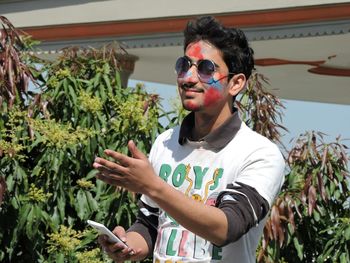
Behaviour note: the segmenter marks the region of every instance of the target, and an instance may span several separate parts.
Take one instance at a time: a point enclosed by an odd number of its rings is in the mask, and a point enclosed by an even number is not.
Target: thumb
[[[120,226],[117,226],[117,228],[116,226],[112,232],[117,236],[124,242],[126,241],[126,232],[124,228]]]
[[[144,153],[143,153],[138,149],[133,140],[130,140],[128,143],[128,148],[133,158],[140,159],[147,159],[147,158]]]

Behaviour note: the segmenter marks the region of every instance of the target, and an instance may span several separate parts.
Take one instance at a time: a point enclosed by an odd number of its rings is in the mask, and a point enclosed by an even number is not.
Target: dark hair
[[[248,80],[254,68],[254,61],[253,57],[254,51],[249,46],[246,36],[240,29],[232,28],[228,28],[224,26],[211,16],[203,16],[191,21],[189,21],[184,31],[184,50],[186,51],[187,46],[192,43],[201,40],[207,41],[211,43],[223,53],[223,59],[228,67],[230,73],[243,73]]]

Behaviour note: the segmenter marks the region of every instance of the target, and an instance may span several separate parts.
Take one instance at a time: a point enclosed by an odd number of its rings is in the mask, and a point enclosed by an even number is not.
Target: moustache
[[[199,91],[197,92],[202,91],[204,90],[202,89],[197,88],[196,89],[195,84],[188,83],[184,83],[178,86],[180,87],[180,88],[186,91],[188,90]]]

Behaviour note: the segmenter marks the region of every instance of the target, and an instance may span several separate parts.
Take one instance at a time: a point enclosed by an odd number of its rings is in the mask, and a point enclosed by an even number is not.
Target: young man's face
[[[220,107],[231,98],[227,91],[229,71],[222,57],[221,51],[208,42],[202,41],[203,40],[189,44],[184,55],[194,64],[185,72],[178,75],[177,81],[180,95],[184,108],[191,111],[199,111],[216,107]],[[200,72],[204,70],[202,66],[198,72],[198,63],[202,60],[211,60],[215,65],[215,70],[212,75],[204,75]]]

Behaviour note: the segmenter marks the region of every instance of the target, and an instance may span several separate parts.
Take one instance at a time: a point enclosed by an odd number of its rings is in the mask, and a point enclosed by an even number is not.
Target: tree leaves
[[[26,63],[25,60],[19,50],[26,50],[26,45],[25,40],[6,17],[0,15],[0,23],[2,27],[0,30],[0,108],[2,108],[2,103],[5,102],[9,108],[13,107],[15,105],[19,105],[23,104],[28,90],[29,79],[35,82],[32,70]]]
[[[103,155],[103,149],[108,148],[127,153],[126,142],[132,138],[145,153],[149,152],[152,142],[159,131],[164,129],[158,120],[160,111],[158,95],[147,94],[140,85],[134,89],[122,87],[120,74],[121,70],[120,54],[125,54],[120,47],[113,45],[100,49],[70,47],[63,50],[57,60],[45,63],[41,70],[35,69],[34,59],[23,56],[32,45],[24,40],[5,17],[0,16],[0,22],[3,28],[0,32],[0,160],[0,176],[6,180],[7,189],[0,213],[0,252],[0,260],[5,262],[30,262],[34,261],[77,262],[76,253],[95,247],[94,236],[87,231],[70,256],[59,250],[47,253],[48,234],[56,232],[64,225],[79,230],[86,230],[85,220],[89,218],[102,222],[111,227],[119,224],[127,227],[133,220],[137,208],[135,196],[121,189],[117,189],[95,180],[96,171],[92,169],[91,164],[96,155]],[[349,262],[350,211],[349,206],[348,157],[346,149],[339,139],[331,143],[324,142],[324,134],[316,132],[301,134],[286,158],[289,165],[282,191],[271,208],[271,215],[266,224],[258,262]],[[253,129],[274,141],[280,142],[281,131],[286,130],[281,124],[283,106],[280,100],[263,87],[269,82],[262,74],[254,74],[246,91],[236,103],[244,119]],[[32,183],[46,194],[53,194],[44,202],[37,202],[28,198],[29,187]],[[169,112],[163,112],[161,116],[169,120],[169,127],[181,122],[186,113],[180,107],[176,116]],[[64,129],[67,136],[61,136],[60,145],[46,143],[49,131],[53,131],[50,138],[56,138]],[[27,89],[29,81],[42,82],[42,90],[29,93]],[[79,184],[78,180],[84,180],[85,184]],[[90,136],[81,137],[82,133]]]
[[[0,46],[0,72],[6,81],[6,90],[0,89],[1,108],[0,115],[0,175],[6,181],[7,189],[0,213],[0,224],[5,227],[0,229],[0,261],[17,262],[78,262],[78,255],[83,254],[85,250],[93,250],[96,246],[96,238],[86,229],[86,219],[93,219],[112,227],[118,224],[127,227],[133,222],[137,208],[135,197],[121,189],[116,189],[96,180],[92,164],[95,157],[104,154],[104,149],[108,148],[127,153],[127,141],[134,138],[141,150],[148,154],[159,125],[158,119],[159,101],[156,95],[147,94],[141,87],[134,89],[121,86],[120,71],[120,49],[115,45],[99,49],[80,49],[72,47],[63,50],[61,55],[57,60],[44,63],[33,75],[24,70],[20,63],[30,68],[36,68],[32,60],[20,60],[27,49],[14,42],[6,42],[6,49],[17,53],[11,57]],[[69,255],[58,246],[49,254],[50,235],[63,227],[83,231],[83,235]],[[41,89],[27,93],[28,80],[34,76],[44,82]],[[124,122],[124,115],[119,113],[120,109],[128,109],[132,113],[127,121],[130,125],[124,125],[123,131],[114,125],[114,121]],[[25,94],[25,99],[14,100],[18,94]],[[95,260],[101,260],[102,256],[100,252],[93,256]],[[16,31],[12,37],[18,42]],[[4,87],[0,77],[0,88]],[[8,29],[6,37],[10,41]],[[6,40],[0,38],[1,44]],[[22,73],[18,69],[23,69]]]
[[[268,79],[260,73],[254,73],[250,78],[247,87],[241,97],[235,102],[243,117],[243,119],[252,129],[273,141],[280,143],[283,146],[280,139],[281,135],[281,130],[288,131],[284,126],[280,124],[283,115],[282,110],[285,108],[279,98],[275,96],[264,87],[269,84]]]
[[[335,142],[328,143],[324,142],[325,134],[313,131],[302,134],[296,139],[294,146],[288,151],[286,160],[289,165],[282,191],[271,208],[270,216],[265,226],[262,244],[258,256],[258,262],[280,262],[281,258],[290,262],[314,262],[319,259],[327,260],[332,258],[332,262],[340,262],[349,258],[350,250],[349,241],[342,240],[342,244],[347,243],[347,246],[343,246],[338,250],[327,241],[331,239],[334,243],[341,237],[332,235],[335,231],[330,232],[325,230],[337,223],[338,217],[349,217],[350,210],[346,208],[346,203],[350,201],[348,163],[349,159],[346,146],[341,143],[340,138],[336,138]],[[251,77],[247,88],[242,95],[236,102],[238,108],[244,121],[254,130],[284,147],[281,143],[281,130],[288,131],[279,123],[283,115],[281,109],[285,108],[278,98],[266,90],[264,86],[269,83],[267,78],[260,74],[256,73]],[[326,243],[329,251],[325,252],[324,247]]]
[[[341,229],[341,218],[350,218],[350,211],[346,205],[349,201],[350,193],[348,179],[347,158],[344,154],[346,148],[341,144],[340,139],[331,143],[324,143],[324,133],[311,132],[304,134],[297,138],[296,143],[289,153],[288,162],[290,168],[280,195],[272,208],[271,216],[265,227],[264,233],[273,233],[273,235],[264,235],[264,248],[266,252],[270,243],[272,247],[275,242],[279,242],[278,254],[282,254],[288,262],[323,262],[331,259],[331,262],[340,262],[349,258],[350,252],[349,239],[344,238],[345,228]],[[267,259],[259,253],[261,263]],[[265,257],[269,257],[270,254],[265,253]],[[277,262],[277,258],[273,259],[268,259]],[[285,237],[280,237],[283,231]],[[295,259],[297,254],[299,261]],[[280,208],[277,213],[277,207]]]

